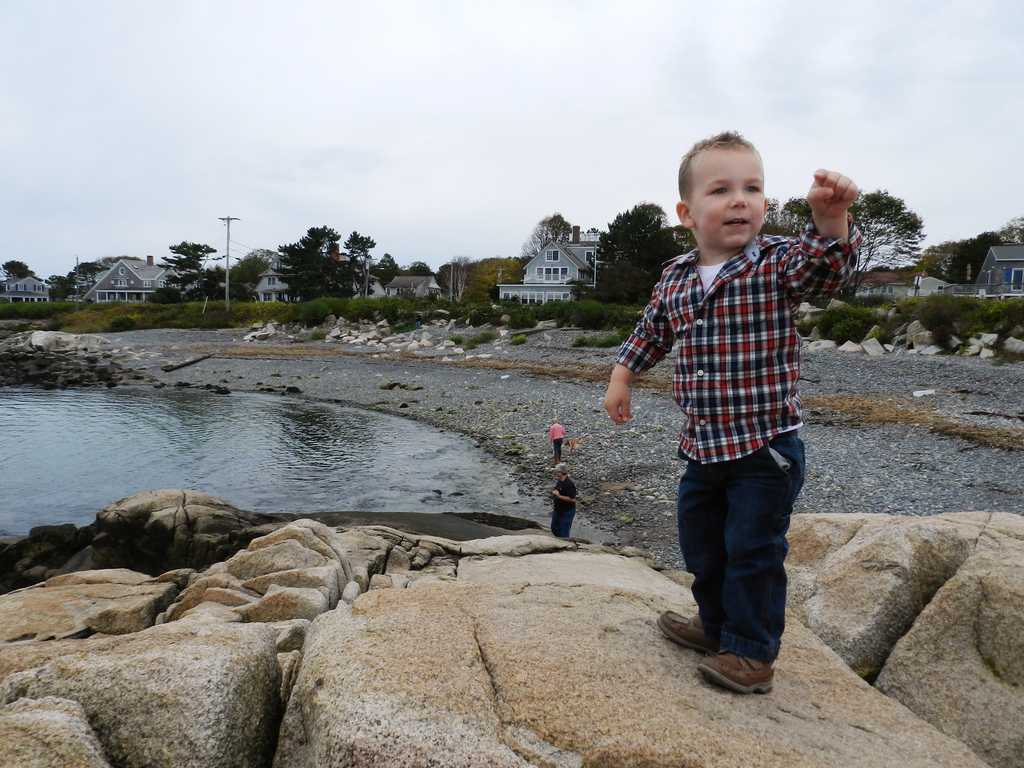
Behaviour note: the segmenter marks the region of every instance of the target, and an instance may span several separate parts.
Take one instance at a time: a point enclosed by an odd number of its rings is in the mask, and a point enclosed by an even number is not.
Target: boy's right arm
[[[674,334],[665,311],[662,286],[663,281],[659,280],[652,292],[652,296],[631,336],[622,344],[611,375],[603,405],[614,423],[621,424],[631,419],[630,402],[630,388],[637,375],[649,369],[671,351],[674,341]]]

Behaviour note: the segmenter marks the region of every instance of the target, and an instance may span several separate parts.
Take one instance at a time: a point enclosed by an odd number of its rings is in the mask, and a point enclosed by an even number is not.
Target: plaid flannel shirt
[[[699,253],[695,250],[674,259],[667,265],[633,334],[623,343],[616,361],[639,375],[657,363],[679,342],[674,378],[674,397],[686,417],[680,433],[679,455],[705,463],[738,459],[759,449],[775,436],[801,426],[801,409],[798,385],[801,347],[793,311],[805,297],[834,294],[855,271],[861,234],[851,223],[848,242],[822,237],[811,222],[799,238],[758,236],[741,252],[726,262],[706,292],[695,268]]]

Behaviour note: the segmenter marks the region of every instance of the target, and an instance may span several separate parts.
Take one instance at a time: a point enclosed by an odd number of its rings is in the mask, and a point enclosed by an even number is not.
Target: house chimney
[[[580,244],[580,225],[572,225],[572,244]]]
[[[154,264],[154,256],[152,255],[147,255],[146,258],[146,262],[147,266],[153,266]]]

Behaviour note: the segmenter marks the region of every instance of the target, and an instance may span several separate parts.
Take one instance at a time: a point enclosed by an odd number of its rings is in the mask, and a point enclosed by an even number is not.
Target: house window
[[[585,252],[585,257],[588,263],[593,264],[594,260],[595,253],[592,249]]]
[[[569,300],[570,298],[570,294],[568,293],[562,293],[561,296],[562,300]]]
[[[127,279],[119,278],[113,281],[114,287],[127,287],[128,283]]]
[[[1013,290],[1021,290],[1024,286],[1024,269],[1013,269],[1012,271],[1011,286]]]
[[[560,276],[562,280],[566,280],[568,276],[568,267],[561,267],[561,269]]]
[[[144,288],[152,288],[153,286],[153,280],[144,280],[143,283]]]
[[[546,261],[558,261],[558,254],[559,254],[558,250],[549,250],[546,255]]]
[[[162,288],[166,286],[165,280],[161,279],[157,281],[157,287]]]
[[[544,273],[544,268],[542,267],[537,267],[536,270],[536,276],[539,278],[543,277]]]
[[[124,275],[125,273],[125,268],[122,266],[118,268],[118,274],[120,275]]]
[[[267,279],[267,284],[270,285],[275,285],[276,283],[276,277],[272,276],[268,276]]]

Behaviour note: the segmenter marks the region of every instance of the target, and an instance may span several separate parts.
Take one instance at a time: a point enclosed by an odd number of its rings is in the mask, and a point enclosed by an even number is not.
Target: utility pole
[[[222,221],[226,222],[227,228],[227,239],[225,271],[225,296],[226,312],[230,313],[230,296],[229,292],[230,288],[230,229],[231,221],[240,219],[236,217],[227,216],[225,217],[217,217]]]

